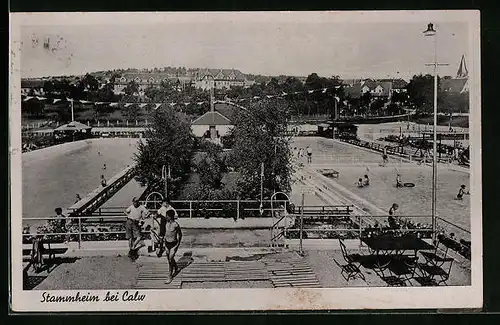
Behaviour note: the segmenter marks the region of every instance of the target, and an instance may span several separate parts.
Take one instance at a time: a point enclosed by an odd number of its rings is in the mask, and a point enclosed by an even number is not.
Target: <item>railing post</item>
[[[359,223],[359,235],[360,245],[361,247],[362,240],[361,242],[362,234],[362,217],[360,216],[358,216],[359,220],[358,225]]]
[[[192,201],[189,201],[189,217],[191,220],[192,216]]]
[[[81,222],[81,218],[79,215],[78,219],[79,223],[79,234],[78,245],[78,249],[81,249],[81,239],[82,233]]]
[[[241,219],[240,218],[240,201],[238,198],[237,203],[237,220]]]

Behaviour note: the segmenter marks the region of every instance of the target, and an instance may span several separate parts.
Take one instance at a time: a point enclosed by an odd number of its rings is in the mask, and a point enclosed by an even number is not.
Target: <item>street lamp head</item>
[[[429,23],[427,27],[427,28],[428,29],[423,32],[425,36],[434,36],[436,33],[436,29],[435,31],[433,23]]]

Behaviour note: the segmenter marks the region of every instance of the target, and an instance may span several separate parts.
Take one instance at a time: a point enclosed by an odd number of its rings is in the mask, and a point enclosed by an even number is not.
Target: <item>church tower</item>
[[[456,78],[459,79],[463,79],[468,78],[468,72],[465,59],[465,55],[462,55],[462,56],[459,68],[457,72],[457,74]]]

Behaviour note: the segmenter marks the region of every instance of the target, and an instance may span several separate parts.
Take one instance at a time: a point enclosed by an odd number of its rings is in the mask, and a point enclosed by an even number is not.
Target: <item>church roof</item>
[[[467,78],[468,76],[468,70],[466,64],[465,57],[463,54],[462,56],[458,71],[457,72],[457,78]]]
[[[192,122],[192,125],[232,125],[232,122],[226,117],[220,113],[216,111],[209,111],[204,114],[196,119]]]

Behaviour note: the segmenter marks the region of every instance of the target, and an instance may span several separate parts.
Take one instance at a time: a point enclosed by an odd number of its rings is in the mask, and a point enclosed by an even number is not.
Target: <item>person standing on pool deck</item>
[[[307,157],[307,161],[308,163],[312,163],[312,150],[310,146],[309,145],[306,147]]]
[[[167,255],[169,266],[169,275],[165,283],[167,284],[172,282],[172,279],[176,274],[178,270],[178,267],[175,261],[175,255],[179,247],[180,243],[182,239],[182,233],[181,229],[179,225],[174,219],[175,213],[173,209],[171,209],[166,211],[166,218],[164,235],[165,241],[165,247],[167,251]]]
[[[298,157],[301,158],[303,157],[303,153],[304,149],[303,148],[299,148]]]
[[[174,218],[175,220],[178,216],[178,215],[176,211],[169,203],[166,199],[162,199],[162,206],[158,209],[157,213],[160,217],[159,249],[157,253],[157,257],[161,257],[164,251],[164,242],[167,213],[167,211],[173,210],[174,214]]]
[[[126,233],[126,237],[129,243],[129,251],[128,256],[133,259],[138,258],[138,249],[137,247],[140,241],[141,237],[140,221],[148,217],[148,210],[144,206],[140,204],[139,200],[135,196],[133,199],[133,204],[125,210],[125,214],[127,218],[125,226]]]
[[[397,188],[402,187],[403,187],[403,185],[401,180],[401,176],[398,172],[397,174],[396,179],[396,186]]]

